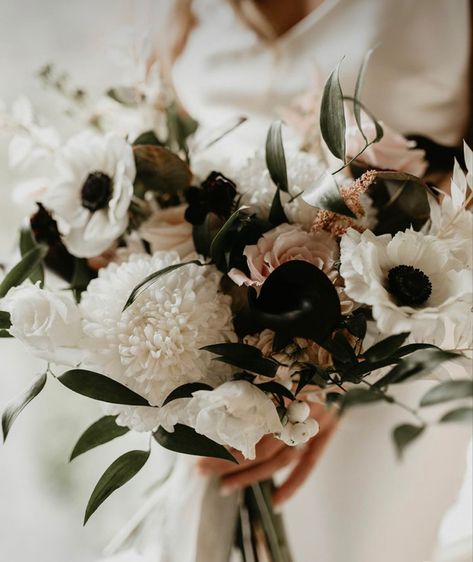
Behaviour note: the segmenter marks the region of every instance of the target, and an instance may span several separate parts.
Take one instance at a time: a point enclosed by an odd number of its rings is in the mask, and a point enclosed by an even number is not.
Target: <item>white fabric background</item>
[[[98,408],[50,383],[46,392],[19,419],[5,447],[0,447],[0,559],[15,562],[91,562],[99,556],[100,549],[142,501],[143,493],[160,469],[151,463],[148,472],[111,499],[94,517],[84,530],[81,526],[82,513],[89,493],[104,468],[122,451],[141,444],[139,438],[130,436],[120,443],[110,444],[103,452],[79,459],[69,466],[65,464],[74,440],[86,426],[100,416]],[[125,26],[151,24],[147,15],[151,9],[148,1],[104,0],[84,0],[79,3],[66,3],[59,0],[0,0],[0,98],[9,103],[17,94],[24,93],[39,103],[46,114],[50,99],[39,86],[33,75],[46,62],[53,62],[72,73],[74,82],[92,91],[99,91],[116,76],[108,55],[110,43],[123,36]],[[350,535],[363,533],[363,520],[370,512],[359,513],[358,520],[349,520],[343,502],[362,493],[363,485],[371,476],[355,463],[349,466],[349,477],[342,479],[337,490],[319,490],[317,474],[299,496],[325,502],[327,512],[336,512],[340,518],[340,562],[349,562],[343,555],[343,545],[350,542]],[[0,348],[2,371],[0,378],[0,407],[25,386],[41,365],[27,357],[17,342],[1,341]],[[0,153],[0,260],[8,259],[14,243],[14,232],[22,216],[21,209],[12,206],[3,144]],[[468,530],[471,526],[471,490],[466,489],[463,506],[444,528],[443,540],[452,543],[459,538],[468,541]],[[292,535],[299,544],[307,540],[308,527],[325,524],[323,520],[306,522],[310,516],[310,503],[303,504],[297,499],[289,506],[288,515],[294,520],[306,523],[292,525]],[[353,420],[353,426],[345,426],[330,454],[344,456],[346,448],[353,442],[357,416],[365,415],[360,412]],[[374,526],[364,546],[379,553],[378,561],[383,561],[383,545],[376,544],[378,529]],[[416,487],[435,486],[435,471],[427,471],[413,489],[411,496],[414,503]],[[437,447],[451,438],[446,434],[429,437],[425,447]],[[384,419],[377,429],[377,439],[387,439],[387,426],[392,420]],[[406,511],[405,498],[400,497],[397,507],[401,521]],[[315,556],[307,550],[297,562],[313,561]],[[402,540],[402,532],[414,532],[406,518],[406,529],[402,529],[397,540]],[[318,471],[321,480],[329,465],[330,459]],[[372,501],[383,502],[382,487]],[[377,424],[377,412],[374,408],[368,416]],[[357,458],[363,458],[363,445],[358,443]],[[154,0],[153,10],[158,10],[165,2]],[[413,453],[412,463],[421,453]]]

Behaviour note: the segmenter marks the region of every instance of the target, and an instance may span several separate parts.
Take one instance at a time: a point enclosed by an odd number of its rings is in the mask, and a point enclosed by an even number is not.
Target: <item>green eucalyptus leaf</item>
[[[44,373],[37,376],[29,387],[19,396],[9,403],[3,412],[2,417],[2,423],[3,439],[5,441],[15,420],[23,410],[43,389],[46,383],[47,378],[47,374]]]
[[[279,225],[288,221],[281,198],[281,191],[278,189],[276,189],[272,202],[268,219],[269,221],[274,227]]]
[[[3,298],[11,288],[19,285],[25,281],[37,268],[48,253],[48,248],[43,245],[38,245],[26,253],[23,257],[20,262],[15,265],[6,275],[0,285],[0,298]]]
[[[271,359],[262,357],[258,358],[221,357],[217,357],[213,360],[226,364],[227,364],[246,371],[268,377],[274,377],[280,365]]]
[[[70,462],[78,456],[96,447],[109,442],[129,432],[129,428],[121,426],[116,423],[117,416],[108,415],[101,418],[86,429],[77,442],[70,456]]]
[[[193,393],[201,390],[205,390],[210,391],[214,389],[208,384],[197,382],[193,382],[191,383],[187,383],[180,386],[173,390],[165,399],[162,404],[162,407],[169,403],[177,399],[186,398],[192,397]]]
[[[456,422],[466,423],[471,426],[473,419],[473,409],[470,407],[462,407],[451,411],[444,415],[440,420],[441,423],[445,423]]]
[[[363,405],[381,401],[386,399],[381,393],[375,392],[367,388],[352,388],[342,395],[340,399],[341,409],[341,413],[343,413],[354,406]]]
[[[225,343],[209,345],[200,349],[231,359],[253,359],[262,357],[262,353],[257,347],[242,343],[232,343]]]
[[[10,333],[10,332],[4,329],[0,329],[0,338],[9,338],[13,337]]]
[[[473,396],[473,380],[453,380],[451,381],[447,381],[440,384],[429,390],[422,398],[419,405],[423,407],[441,403],[452,400],[471,397]]]
[[[256,387],[265,392],[275,394],[280,397],[285,397],[292,401],[295,400],[294,394],[286,387],[279,383],[272,381],[264,383],[255,385]]]
[[[110,495],[129,481],[141,470],[149,458],[150,451],[135,450],[126,453],[121,456],[110,465],[99,480],[93,491],[88,503],[85,514],[84,526],[91,516],[97,509]]]
[[[92,399],[117,404],[136,406],[150,406],[149,402],[141,396],[122,384],[110,378],[98,373],[87,370],[77,369],[72,369],[56,378],[66,387],[72,391]]]
[[[349,365],[353,365],[357,363],[357,357],[355,352],[353,348],[347,339],[342,333],[338,332],[331,340],[324,342],[323,346],[329,351],[333,358],[342,363]]]
[[[149,275],[138,284],[133,290],[124,306],[123,310],[125,310],[145,291],[161,277],[169,273],[182,267],[187,266],[192,264],[200,266],[209,265],[203,263],[198,260],[191,260],[193,261],[184,262],[168,266],[160,270]]]
[[[335,178],[332,174],[325,172],[317,179],[313,187],[304,191],[301,197],[308,204],[314,207],[334,212],[335,213],[353,218],[355,217],[354,213],[348,208],[341,195]]]
[[[345,141],[346,123],[345,117],[343,95],[339,79],[340,60],[335,70],[331,74],[324,88],[321,105],[320,116],[320,128],[322,136],[330,151],[333,155],[343,161],[345,161],[345,157],[346,145]]]
[[[223,267],[226,268],[225,252],[226,250],[225,246],[227,234],[232,227],[241,217],[244,213],[243,212],[247,207],[243,206],[232,214],[225,223],[219,230],[213,239],[210,246],[210,256],[212,260],[219,268]]]
[[[20,229],[20,240],[19,245],[22,258],[30,251],[38,246],[30,227]],[[41,262],[30,274],[29,278],[33,284],[39,282],[41,287],[45,286],[44,285],[44,268]]]
[[[11,322],[10,313],[5,311],[0,311],[0,330],[8,330],[11,326]]]
[[[384,360],[391,356],[397,351],[407,338],[409,336],[409,332],[404,332],[406,333],[397,334],[386,338],[375,344],[363,353],[363,357],[368,361],[372,362]]]
[[[283,143],[282,140],[282,124],[280,120],[272,123],[269,129],[266,140],[266,164],[272,180],[278,189],[288,193],[288,185],[287,168]]]
[[[366,54],[362,62],[357,78],[355,88],[353,104],[354,114],[355,119],[359,130],[363,137],[366,143],[368,142],[367,138],[365,134],[362,126],[361,113],[361,94],[364,83],[365,78],[370,57],[371,57],[373,50],[374,49],[370,49]]]
[[[456,359],[460,357],[457,353],[446,351],[436,348],[432,349],[421,349],[404,358],[390,371],[381,379],[375,383],[375,386],[380,387],[391,384],[401,383],[406,380],[420,377],[424,375],[428,374],[443,362]]]
[[[189,115],[179,109],[176,103],[172,103],[167,108],[167,125],[169,133],[169,137],[167,143],[173,151],[176,149],[183,150],[186,154],[188,150],[187,141],[188,137],[196,131],[198,127],[198,122]]]
[[[153,437],[159,444],[165,448],[175,452],[192,455],[210,457],[222,459],[237,463],[236,459],[233,456],[225,447],[217,443],[205,436],[197,433],[193,428],[178,423],[174,428],[174,432],[169,432],[161,427],[153,433]]]
[[[396,427],[393,432],[393,438],[397,453],[399,458],[403,458],[402,457],[407,446],[409,445],[423,433],[425,429],[425,426],[417,426],[409,424],[403,424]]]

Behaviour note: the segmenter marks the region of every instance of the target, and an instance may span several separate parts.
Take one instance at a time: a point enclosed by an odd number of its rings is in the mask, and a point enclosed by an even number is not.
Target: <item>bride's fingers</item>
[[[273,456],[265,461],[255,465],[251,465],[246,469],[226,476],[222,478],[220,488],[223,495],[228,495],[239,489],[243,488],[257,482],[270,478],[275,472],[289,464],[301,455],[300,451],[293,447],[285,446]]]
[[[309,442],[306,449],[300,458],[296,465],[283,484],[276,489],[272,497],[274,506],[280,505],[289,499],[302,485],[308,477],[316,464],[327,445],[331,436],[336,428],[335,424],[328,428],[325,432],[320,433]]]
[[[284,447],[283,443],[273,437],[268,435],[259,442],[256,447],[256,459],[250,460],[246,459],[237,451],[232,450],[232,453],[236,458],[239,464],[237,465],[228,461],[210,458],[203,458],[198,461],[197,465],[198,471],[205,475],[211,474],[218,475],[223,475],[238,472],[245,470],[248,466],[258,464],[273,456],[277,452]]]

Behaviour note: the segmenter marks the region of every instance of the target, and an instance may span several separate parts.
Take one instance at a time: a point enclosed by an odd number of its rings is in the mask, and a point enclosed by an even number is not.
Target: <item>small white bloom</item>
[[[9,312],[12,325],[9,330],[12,335],[24,343],[33,354],[48,361],[63,362],[67,356],[70,348],[70,362],[74,365],[77,361],[77,353],[73,353],[72,349],[78,346],[82,335],[80,314],[77,306],[72,297],[64,292],[53,292],[29,283],[12,288],[1,302],[0,307],[4,311]]]
[[[310,226],[314,220],[318,210],[305,202],[302,197],[298,197],[289,203],[290,198],[313,187],[316,181],[326,168],[321,159],[314,155],[303,152],[287,151],[286,156],[289,187],[290,195],[281,191],[281,199],[287,216],[290,221],[306,227]],[[267,218],[269,213],[276,189],[275,185],[271,179],[267,167],[264,152],[259,151],[243,165],[236,168],[228,174],[236,184],[238,191],[242,196],[241,203],[250,206],[260,217]]]
[[[93,257],[105,251],[125,230],[128,224],[128,210],[133,192],[133,183],[136,172],[132,148],[124,139],[112,133],[102,136],[88,131],[76,135],[70,139],[58,155],[58,178],[45,195],[43,203],[54,215],[66,246],[73,255],[80,257]]]
[[[240,380],[227,382],[211,391],[201,391],[195,392],[186,409],[187,423],[191,422],[197,433],[202,434],[220,444],[232,447],[240,451],[246,458],[255,459],[255,446],[265,434],[280,433],[282,428],[276,408],[272,401],[265,393],[249,382]]]
[[[462,326],[468,320],[472,294],[471,273],[466,269],[460,269],[460,265],[445,243],[434,237],[410,230],[399,232],[393,237],[389,235],[376,236],[370,231],[358,232],[350,228],[341,240],[341,273],[345,282],[345,292],[356,301],[372,306],[373,316],[380,331],[388,335],[404,332],[411,332],[414,338],[420,335],[431,338],[431,343],[441,343],[444,338],[446,321],[452,321]]]
[[[305,402],[296,400],[289,405],[287,409],[287,415],[289,422],[294,423],[301,423],[306,421],[310,414],[310,409],[309,405]]]
[[[214,267],[185,266],[163,276],[152,285],[123,312],[123,308],[132,291],[145,277],[166,267],[181,262],[176,252],[158,252],[152,256],[142,255],[132,256],[128,262],[119,265],[113,263],[99,271],[99,277],[90,282],[86,292],[82,295],[81,308],[84,319],[84,331],[90,339],[88,363],[100,372],[126,385],[145,398],[154,406],[160,406],[169,393],[182,384],[204,380],[210,384],[217,384],[230,374],[226,366],[217,366],[212,360],[212,354],[200,350],[203,346],[235,339],[232,327],[231,298],[218,291],[221,275]],[[119,422],[139,431],[148,431],[159,425],[160,415],[158,408],[118,406],[114,411],[120,415]]]

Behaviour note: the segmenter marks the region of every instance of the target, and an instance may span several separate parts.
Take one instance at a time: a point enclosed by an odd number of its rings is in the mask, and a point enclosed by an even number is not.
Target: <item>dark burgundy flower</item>
[[[190,223],[195,225],[203,223],[208,213],[211,212],[224,219],[228,218],[233,210],[234,200],[237,194],[236,185],[229,179],[220,173],[213,171],[201,185],[200,188],[196,187],[190,187],[186,193],[186,199],[189,206],[186,210],[185,218]]]

